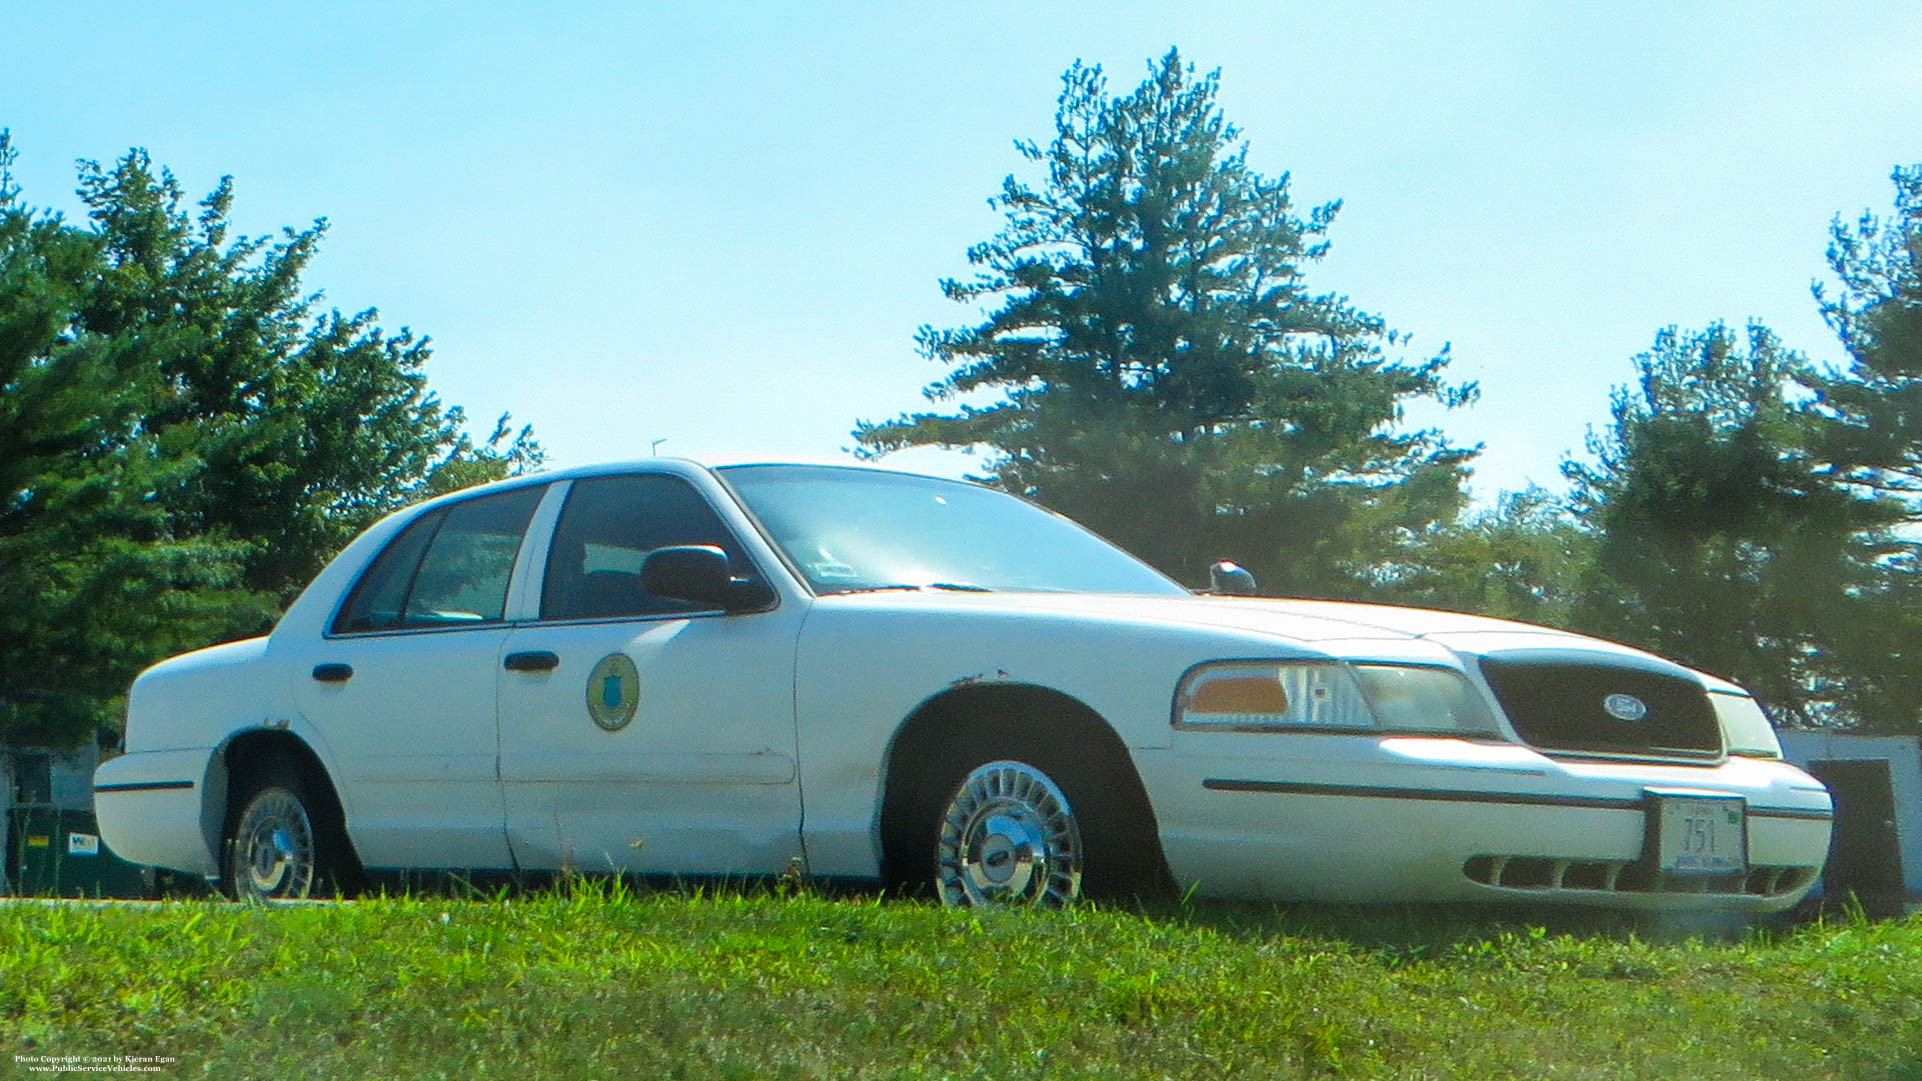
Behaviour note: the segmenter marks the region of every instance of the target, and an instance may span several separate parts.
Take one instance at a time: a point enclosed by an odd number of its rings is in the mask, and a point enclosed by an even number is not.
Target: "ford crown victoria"
[[[380,869],[548,870],[701,876],[803,873],[929,890],[946,904],[1062,904],[1082,894],[1180,888],[1223,897],[1326,900],[1518,900],[1759,912],[1789,907],[1814,884],[1828,845],[1832,802],[1821,785],[1783,760],[1763,711],[1740,687],[1620,645],[1490,618],[1384,606],[1196,595],[1072,523],[1017,498],[962,482],[854,467],[750,465],[719,468],[658,459],[517,478],[437,499],[390,516],[350,544],[290,607],[270,635],[175,657],[142,673],[131,690],[124,750],[95,777],[101,833],[129,859],[219,880],[234,896],[306,897]]]

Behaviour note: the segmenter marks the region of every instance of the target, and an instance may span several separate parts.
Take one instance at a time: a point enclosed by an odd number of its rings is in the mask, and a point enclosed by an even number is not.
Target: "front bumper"
[[[1793,905],[1815,884],[1826,855],[1833,808],[1820,785],[1786,763],[1738,759],[1702,765],[1620,761],[1562,761],[1518,746],[1435,739],[1348,739],[1328,735],[1319,743],[1282,743],[1265,734],[1220,734],[1210,744],[1138,753],[1137,762],[1154,800],[1164,852],[1178,881],[1210,895],[1256,899],[1350,902],[1526,901],[1658,910],[1776,911]],[[1652,793],[1680,789],[1741,798],[1746,808],[1746,864],[1731,874],[1660,873],[1651,848]]]

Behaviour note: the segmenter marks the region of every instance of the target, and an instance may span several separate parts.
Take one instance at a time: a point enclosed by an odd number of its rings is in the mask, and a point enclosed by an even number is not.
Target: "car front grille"
[[[1481,671],[1522,740],[1545,751],[1689,758],[1719,758],[1723,751],[1720,731],[1703,683],[1685,669],[1656,659],[1596,652],[1542,650],[1506,652],[1481,658]]]
[[[1797,892],[1812,884],[1819,868],[1804,866],[1751,866],[1746,873],[1725,875],[1665,875],[1651,869],[1645,861],[1614,861],[1483,855],[1467,859],[1462,870],[1470,880],[1494,887],[1544,892],[1601,893],[1678,893],[1733,894],[1770,897]]]

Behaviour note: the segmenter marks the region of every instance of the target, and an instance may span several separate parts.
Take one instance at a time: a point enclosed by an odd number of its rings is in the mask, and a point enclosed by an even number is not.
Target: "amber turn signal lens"
[[[1190,693],[1187,704],[1187,712],[1207,714],[1285,714],[1289,706],[1288,697],[1275,674],[1262,675],[1220,675],[1204,678]]]

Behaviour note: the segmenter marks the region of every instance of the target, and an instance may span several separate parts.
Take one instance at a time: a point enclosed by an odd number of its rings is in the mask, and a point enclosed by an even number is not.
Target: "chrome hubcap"
[[[990,762],[970,772],[950,799],[941,822],[937,853],[937,888],[943,903],[950,906],[997,905],[1058,907],[1079,896],[1082,858],[1080,832],[1065,796],[1045,774],[1031,766],[1013,761]]]
[[[311,824],[300,802],[284,790],[272,789],[262,794],[249,807],[236,835],[237,861],[244,874],[243,885],[247,893],[260,898],[297,898],[307,896],[312,886],[315,867],[315,853]]]

